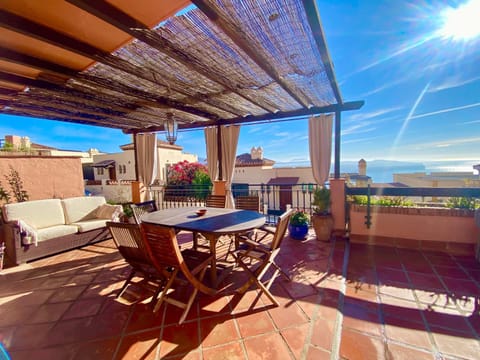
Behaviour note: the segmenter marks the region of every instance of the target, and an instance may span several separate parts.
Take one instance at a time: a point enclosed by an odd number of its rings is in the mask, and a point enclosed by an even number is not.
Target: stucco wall
[[[0,159],[0,180],[3,188],[10,191],[10,187],[5,176],[9,174],[11,165],[18,172],[23,183],[23,189],[27,191],[30,200],[35,200],[51,198],[64,198],[84,195],[84,188],[82,167],[80,158],[66,157],[42,157],[22,156],[2,157]]]

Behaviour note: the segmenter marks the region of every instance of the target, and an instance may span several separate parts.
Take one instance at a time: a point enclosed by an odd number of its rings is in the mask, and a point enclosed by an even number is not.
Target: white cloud
[[[453,107],[436,111],[432,112],[415,115],[411,116],[410,119],[414,119],[426,117],[439,114],[462,110],[475,107],[480,106],[480,102],[476,103],[457,107]]]
[[[394,107],[381,109],[379,109],[369,112],[363,112],[354,114],[349,116],[347,120],[354,121],[360,121],[362,120],[374,118],[380,116],[393,112],[403,109],[403,107],[398,106]]]
[[[480,76],[473,77],[469,78],[463,78],[460,73],[458,76],[451,77],[444,79],[441,83],[434,86],[429,89],[429,92],[436,92],[448,89],[459,87],[480,80]]]

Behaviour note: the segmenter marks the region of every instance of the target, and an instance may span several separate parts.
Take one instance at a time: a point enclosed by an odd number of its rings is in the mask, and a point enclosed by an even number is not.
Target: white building
[[[447,188],[452,187],[456,188],[467,187],[480,187],[480,181],[479,176],[474,174],[473,172],[432,172],[428,174],[424,172],[412,173],[405,173],[393,174],[394,181],[410,187],[432,187]]]
[[[94,174],[95,180],[136,180],[135,169],[135,162],[134,145],[131,143],[119,147],[124,151],[117,153],[102,154],[94,156]],[[168,166],[186,160],[189,162],[198,162],[198,156],[194,154],[182,153],[183,147],[176,145],[171,145],[167,142],[157,139],[158,162],[157,171],[157,182],[161,184],[166,183],[166,173]]]

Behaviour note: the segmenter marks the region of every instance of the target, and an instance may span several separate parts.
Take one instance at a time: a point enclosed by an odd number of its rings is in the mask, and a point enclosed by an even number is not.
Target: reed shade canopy
[[[3,0],[0,4],[0,113],[122,129],[125,133],[164,131],[165,122],[171,117],[176,120],[179,130],[210,126],[275,120],[357,109],[363,105],[362,101],[344,102],[338,87],[314,0],[176,0],[165,1],[151,0],[51,0],[47,2],[34,0]]]

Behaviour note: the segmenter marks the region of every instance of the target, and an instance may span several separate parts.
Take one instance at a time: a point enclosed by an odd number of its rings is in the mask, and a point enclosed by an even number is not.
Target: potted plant
[[[315,189],[313,195],[313,199],[312,206],[313,204],[312,226],[314,229],[317,239],[323,241],[329,241],[333,227],[333,219],[330,210],[331,199],[330,198],[330,189],[322,186]]]
[[[309,220],[309,216],[305,212],[301,211],[296,211],[291,215],[289,222],[289,234],[291,238],[295,239],[300,240],[304,239],[308,232]]]

